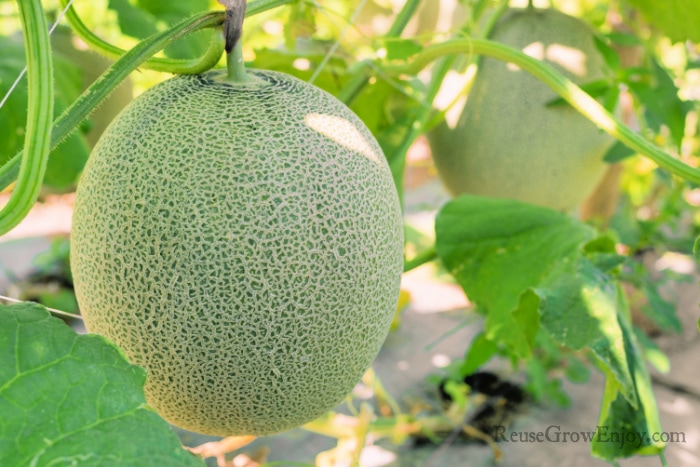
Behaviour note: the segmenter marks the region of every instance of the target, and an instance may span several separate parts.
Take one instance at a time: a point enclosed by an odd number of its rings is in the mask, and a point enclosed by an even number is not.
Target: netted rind
[[[190,430],[214,435],[271,434],[303,424],[331,409],[349,393],[376,356],[390,326],[397,299],[402,265],[403,230],[400,208],[388,165],[371,133],[349,109],[327,93],[284,74],[255,70],[256,83],[232,84],[222,80],[220,72],[178,77],[157,85],[134,101],[108,128],[89,159],[78,189],[73,222],[71,260],[77,296],[87,329],[116,341],[132,361],[148,369],[147,400],[167,421]]]

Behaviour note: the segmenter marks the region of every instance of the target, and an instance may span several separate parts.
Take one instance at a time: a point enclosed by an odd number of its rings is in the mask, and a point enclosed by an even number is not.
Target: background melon
[[[463,111],[455,127],[451,129],[444,121],[429,136],[433,158],[442,181],[453,195],[468,193],[486,196],[516,199],[561,210],[571,210],[591,193],[607,167],[602,158],[614,140],[568,105],[546,106],[558,96],[538,79],[512,65],[483,57]],[[580,20],[552,9],[529,8],[522,10],[510,9],[495,26],[491,39],[522,50],[531,55],[544,60],[577,84],[589,83],[605,77],[605,62],[594,42],[594,31]]]
[[[213,435],[262,435],[286,430],[314,419],[341,402],[371,364],[386,336],[396,308],[403,262],[403,231],[401,211],[389,168],[376,141],[358,118],[332,95],[281,73],[253,70],[254,83],[228,83],[220,70],[197,76],[180,76],[159,84],[132,102],[106,130],[89,160],[77,192],[71,242],[71,259],[77,297],[88,330],[114,340],[133,362],[147,368],[146,400],[169,422],[190,430]]]

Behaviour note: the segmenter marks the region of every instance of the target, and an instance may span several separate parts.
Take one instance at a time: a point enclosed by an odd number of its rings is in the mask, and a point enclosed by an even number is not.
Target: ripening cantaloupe
[[[266,435],[296,427],[329,411],[351,391],[376,356],[388,332],[396,307],[403,262],[403,231],[401,210],[389,167],[375,139],[361,121],[333,96],[295,78],[271,71],[249,70],[253,82],[229,82],[222,71],[171,78],[136,98],[107,128],[88,162],[77,191],[71,241],[71,262],[78,301],[88,331],[106,336],[120,346],[132,362],[147,368],[146,399],[166,420],[185,429],[212,435]]]
[[[613,142],[612,138],[568,105],[547,106],[558,96],[545,84],[525,71],[495,59],[483,57],[465,105],[454,129],[443,122],[429,135],[432,156],[441,179],[453,195],[468,193],[485,196],[514,199],[566,211],[573,209],[589,195],[603,175],[606,168],[603,157]],[[586,84],[606,77],[606,65],[594,42],[594,31],[582,21],[553,9],[526,8],[508,10],[495,26],[490,39],[508,45],[546,62],[577,84]]]

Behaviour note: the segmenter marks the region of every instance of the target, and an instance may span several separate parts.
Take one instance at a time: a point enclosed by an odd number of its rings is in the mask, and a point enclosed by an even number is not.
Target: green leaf
[[[548,332],[555,341],[562,345],[575,350],[590,348],[617,381],[623,394],[627,397],[633,406],[637,403],[633,379],[629,369],[627,350],[624,344],[622,330],[620,326],[618,308],[620,301],[619,290],[612,278],[598,269],[586,258],[580,258],[575,262],[564,262],[534,291],[540,299],[539,307],[541,327]]]
[[[590,367],[584,364],[577,356],[573,355],[568,358],[567,357],[565,373],[567,379],[573,383],[578,384],[585,384],[590,378],[591,372]]]
[[[684,136],[686,117],[689,111],[693,108],[692,103],[681,99],[679,95],[679,90],[669,72],[656,61],[652,60],[653,83],[629,81],[626,83],[637,98],[645,106],[645,118],[652,129],[658,133],[663,125],[669,128],[672,143],[679,149]]]
[[[608,375],[597,431],[591,444],[591,454],[607,461],[637,455],[654,455],[662,452],[665,444],[652,440],[651,435],[662,431],[651,381],[638,344],[626,318],[622,317],[620,321],[622,331],[638,401],[637,406],[632,405],[627,397],[623,396],[620,386],[616,380]]]
[[[521,297],[528,289],[538,286],[556,265],[573,261],[581,252],[582,246],[597,235],[594,229],[564,214],[541,207],[509,200],[464,195],[447,203],[436,217],[436,251],[451,274],[455,277],[470,299],[486,312],[485,332],[489,339],[506,344],[516,356],[526,357],[530,356],[535,324],[532,320],[535,315],[532,306],[522,306]],[[528,295],[522,299],[525,304],[531,304],[535,297]]]
[[[526,387],[528,392],[532,395],[535,401],[545,400],[562,408],[568,408],[571,404],[571,399],[562,387],[562,381],[557,378],[550,378],[547,372],[547,369],[539,359],[532,359],[527,362],[527,370],[528,382]]]
[[[73,187],[91,151],[82,133],[77,132],[72,134],[50,155],[43,184],[55,190],[64,191]],[[0,141],[0,166],[6,162],[22,149],[24,142],[24,134],[27,116],[27,106],[28,98],[25,77],[19,84],[0,111],[0,127],[3,131]],[[81,70],[54,51],[54,72],[55,94],[54,112],[56,117],[71,104],[81,93]],[[0,96],[5,96],[25,65],[24,45],[20,39],[0,36],[0,48],[2,55],[0,62]]]
[[[473,339],[460,368],[460,375],[465,376],[472,374],[490,359],[497,351],[498,347],[493,341],[489,340],[483,332],[481,332]]]
[[[122,33],[129,36],[139,39],[143,39],[159,31],[158,30],[155,19],[147,15],[128,0],[109,0],[108,4],[108,8],[113,10],[117,13],[118,23]]]
[[[633,329],[644,355],[645,359],[661,373],[668,373],[670,369],[670,361],[667,355],[660,349],[656,343],[652,340],[641,330],[637,328]]]
[[[672,331],[680,335],[682,331],[682,324],[679,319],[674,304],[667,301],[661,297],[658,290],[653,283],[644,283],[644,290],[649,306],[644,308],[645,314],[664,331]]]
[[[311,37],[316,30],[316,20],[315,9],[311,3],[299,2],[290,6],[289,20],[285,22],[284,27],[285,44],[287,49],[291,50],[295,49],[298,39],[301,38],[307,39]]]
[[[146,374],[143,369],[129,364],[116,346],[96,335],[78,335],[61,321],[53,317],[41,306],[27,302],[9,306],[0,305],[0,434],[0,465],[16,466],[35,465],[183,466],[204,466],[203,462],[182,448],[177,437],[157,414],[146,406],[143,391]]]
[[[421,51],[424,47],[415,41],[407,39],[391,39],[385,41],[384,47],[385,47],[387,54],[386,58],[389,60],[405,60]]]
[[[630,33],[615,32],[611,32],[603,35],[613,43],[624,46],[640,46],[645,45],[643,41],[635,35]]]
[[[675,42],[690,40],[694,42],[700,42],[700,29],[697,24],[700,24],[700,3],[696,0],[627,0],[628,3],[640,11],[647,21],[648,21]]]
[[[155,33],[164,31],[169,27],[196,13],[207,11],[209,7],[209,0],[172,1],[168,0],[109,0],[108,7],[117,13],[119,27],[123,33],[137,39],[143,39]],[[192,58],[201,54],[207,47],[211,36],[211,32],[199,32],[170,45],[164,49],[165,55],[172,58]]]
[[[626,146],[623,142],[618,141],[611,146],[604,156],[604,161],[608,163],[613,163],[621,161],[625,159],[634,155],[635,151]]]
[[[622,70],[622,65],[618,54],[605,40],[598,36],[594,36],[594,43],[596,48],[601,54],[608,68],[615,72]]]
[[[589,242],[584,246],[583,250],[588,260],[598,269],[604,272],[611,273],[616,273],[621,265],[625,264],[628,258],[617,253],[616,248],[618,241],[617,235],[612,235],[612,232],[607,232]]]
[[[693,250],[693,254],[696,260],[700,260],[700,236],[697,237],[694,243]]]

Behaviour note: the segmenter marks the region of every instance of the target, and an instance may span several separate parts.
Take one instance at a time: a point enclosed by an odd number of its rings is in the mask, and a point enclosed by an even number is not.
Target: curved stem
[[[208,50],[204,56],[194,59],[151,58],[139,66],[152,70],[177,74],[196,74],[204,72],[214,66],[223,54],[224,48],[223,37],[214,33]],[[115,61],[127,52],[126,51],[103,40],[93,33],[81,20],[72,5],[66,13],[66,18],[72,30],[93,50]],[[247,9],[248,16],[263,12],[275,7],[294,2],[298,0],[258,0],[251,2]],[[61,0],[61,4],[65,7],[69,0]]]
[[[219,34],[214,34],[207,52],[201,57],[193,59],[182,59],[152,58],[141,64],[141,67],[157,71],[179,74],[198,74],[211,68],[219,61],[224,49],[223,39]],[[72,4],[65,16],[74,33],[95,51],[115,61],[127,51],[104,41],[94,34],[82,21],[77,14]],[[69,0],[61,0],[61,4],[65,7]]]
[[[415,257],[411,260],[404,262],[404,267],[403,271],[404,273],[408,272],[433,260],[438,258],[435,246],[433,246],[421,252]]]
[[[144,62],[171,42],[203,28],[220,27],[224,20],[224,11],[202,13],[185,20],[168,30],[153,36],[139,43],[105,71],[82,95],[55,120],[53,130],[51,134],[51,150],[68,136],[123,79],[130,73]],[[21,157],[20,153],[11,159],[0,168],[0,191],[8,186],[18,175]],[[38,183],[43,179],[43,173],[41,178]]]
[[[492,41],[480,39],[455,39],[427,47],[409,63],[401,65],[388,65],[383,67],[385,73],[393,75],[407,74],[412,75],[416,74],[437,58],[449,55],[469,53],[488,56],[514,64],[538,78],[601,129],[640,154],[652,160],[661,167],[678,176],[695,183],[700,183],[700,169],[691,167],[666,153],[619,121],[594,99],[550,66],[515,49]]]
[[[0,211],[0,235],[15,227],[24,218],[38,198],[47,164],[50,147],[50,140],[54,98],[53,87],[53,65],[47,24],[40,0],[22,0],[18,2],[24,38],[27,61],[28,97],[28,112],[23,157],[19,166],[17,183],[8,202]]]

